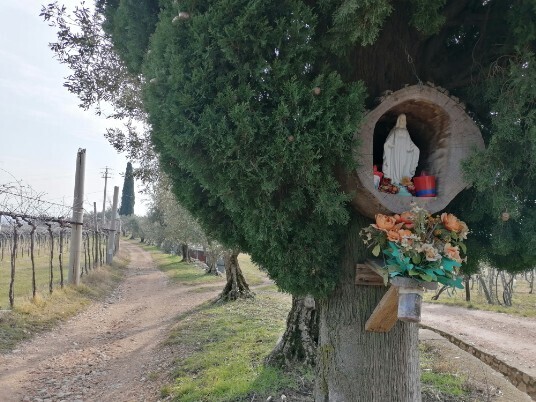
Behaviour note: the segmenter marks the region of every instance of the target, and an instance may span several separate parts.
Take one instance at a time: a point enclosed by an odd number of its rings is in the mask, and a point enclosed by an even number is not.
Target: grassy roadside
[[[450,293],[444,292],[437,301],[430,299],[434,296],[434,292],[426,292],[423,297],[424,301],[432,303],[436,303],[454,306],[508,314],[524,317],[536,318],[536,293],[530,294],[528,286],[520,280],[516,288],[512,298],[512,307],[497,304],[493,305],[488,304],[484,296],[476,290],[471,291],[471,302],[465,301],[465,291],[461,290],[451,291]]]
[[[19,299],[13,310],[6,310],[0,311],[0,353],[6,353],[15,348],[17,343],[27,339],[40,332],[50,329],[59,322],[78,313],[93,301],[102,298],[113,290],[122,277],[122,272],[127,263],[126,254],[120,251],[115,258],[112,266],[104,266],[92,271],[87,275],[82,276],[81,280],[82,284],[78,287],[68,286],[55,288],[53,294],[42,293],[34,299],[28,297]]]
[[[191,263],[181,261],[183,257],[175,255],[167,254],[163,252],[156,247],[143,244],[132,240],[131,243],[136,245],[151,253],[152,258],[160,270],[164,272],[172,281],[180,283],[187,286],[194,286],[202,284],[217,284],[221,283],[223,288],[224,279],[222,277],[211,275],[206,275],[203,269]]]
[[[271,397],[278,401],[284,393],[290,401],[311,401],[314,377],[311,371],[298,368],[289,372],[264,366],[263,362],[283,332],[291,302],[290,296],[277,291],[276,286],[263,286],[256,289],[256,298],[252,300],[240,300],[235,302],[215,305],[208,303],[177,318],[177,322],[167,344],[174,348],[176,357],[172,381],[161,390],[162,396],[183,402],[193,401],[228,402],[264,401]],[[437,401],[436,396],[440,395],[443,401],[468,401],[471,385],[464,377],[447,370],[441,365],[434,351],[421,347],[423,402]],[[185,284],[202,284],[207,277],[201,269],[179,262],[182,258],[166,255],[154,248],[145,248],[153,252],[153,258],[170,277],[182,283],[180,278],[185,278]],[[239,260],[248,283],[263,283],[267,278],[250,262]]]
[[[167,254],[163,252],[155,246],[150,246],[134,241],[129,242],[136,245],[151,253],[153,259],[160,269],[164,272],[174,281],[187,286],[191,286],[214,283],[223,285],[225,278],[216,276],[206,275],[200,267],[194,264],[182,261],[181,256]],[[267,275],[258,268],[251,260],[250,256],[245,254],[240,254],[238,260],[240,267],[250,286],[255,286],[263,283],[267,281]]]
[[[466,397],[470,395],[472,386],[465,376],[454,372],[441,361],[435,348],[426,343],[420,343],[419,347],[421,370],[421,381],[423,397],[423,402],[432,401],[467,401]]]

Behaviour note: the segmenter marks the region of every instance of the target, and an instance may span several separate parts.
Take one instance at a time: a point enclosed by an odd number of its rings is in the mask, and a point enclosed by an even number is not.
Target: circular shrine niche
[[[461,169],[461,161],[471,154],[474,150],[483,148],[484,144],[480,131],[470,117],[466,114],[462,105],[444,93],[433,87],[418,85],[404,88],[387,96],[380,105],[366,115],[361,127],[355,136],[360,145],[354,151],[354,156],[359,164],[357,171],[357,192],[352,203],[359,212],[371,218],[378,213],[398,213],[410,210],[412,201],[425,208],[432,214],[445,208],[459,192],[466,188]],[[424,173],[436,177],[436,197],[424,197],[404,196],[381,192],[374,187],[373,166],[376,165],[381,172],[383,162],[384,144],[391,130],[395,126],[398,116],[403,113],[406,115],[407,129],[413,142],[419,149],[420,153],[415,175],[419,176]]]

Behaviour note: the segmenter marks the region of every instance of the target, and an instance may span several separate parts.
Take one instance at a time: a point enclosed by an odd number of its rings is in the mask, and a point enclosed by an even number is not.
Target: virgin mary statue
[[[418,163],[420,153],[419,149],[412,141],[406,126],[406,114],[399,114],[396,125],[390,132],[384,145],[383,165],[382,169],[385,177],[391,179],[391,183],[398,185],[402,182],[403,177],[411,178],[415,175],[415,171]]]

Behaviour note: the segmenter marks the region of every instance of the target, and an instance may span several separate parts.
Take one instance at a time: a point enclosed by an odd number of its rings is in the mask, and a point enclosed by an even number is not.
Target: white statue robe
[[[393,184],[400,184],[403,177],[407,177],[411,178],[415,175],[415,171],[418,163],[420,153],[419,149],[412,141],[406,128],[395,126],[390,132],[384,145],[383,165],[382,169],[385,177],[390,178]]]

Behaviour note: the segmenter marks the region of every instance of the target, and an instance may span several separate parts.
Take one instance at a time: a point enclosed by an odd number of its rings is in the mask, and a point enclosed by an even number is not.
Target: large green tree
[[[128,162],[127,165],[124,178],[124,182],[122,190],[121,205],[119,209],[119,215],[124,216],[134,215],[135,193],[134,183],[133,168],[131,162]]]
[[[536,0],[415,0],[397,1],[327,0],[309,1],[283,0],[278,2],[235,0],[179,1],[161,0],[156,8],[153,1],[100,0],[97,4],[106,17],[104,27],[114,40],[115,49],[143,88],[143,103],[151,128],[151,141],[159,155],[161,167],[171,179],[175,195],[211,234],[223,243],[250,252],[281,288],[298,295],[312,294],[319,299],[319,352],[315,399],[321,401],[419,401],[416,325],[399,323],[389,334],[365,334],[364,323],[384,292],[380,289],[354,287],[354,265],[367,255],[357,233],[368,221],[348,205],[352,192],[342,185],[353,172],[351,153],[353,133],[358,129],[365,108],[371,108],[381,92],[428,80],[442,86],[462,100],[481,129],[488,147],[466,162],[467,178],[474,186],[460,195],[450,207],[473,226],[470,256],[518,271],[535,263],[534,238],[526,228],[536,224],[533,156],[536,149],[535,76]]]

